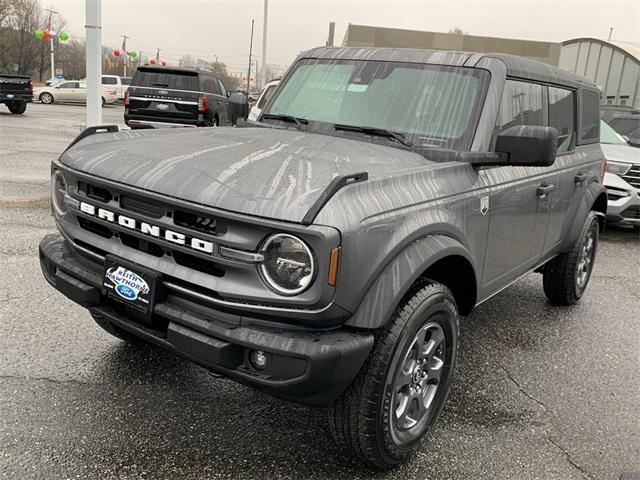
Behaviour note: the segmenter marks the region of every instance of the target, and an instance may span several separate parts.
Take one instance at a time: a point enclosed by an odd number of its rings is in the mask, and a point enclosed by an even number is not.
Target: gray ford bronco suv
[[[408,460],[442,410],[454,372],[460,315],[468,315],[476,306],[531,271],[542,273],[545,293],[553,305],[572,305],[582,297],[589,280],[608,201],[602,183],[604,160],[599,144],[599,92],[594,84],[551,66],[508,55],[394,49],[318,48],[299,55],[256,121],[237,127],[148,131],[118,131],[116,126],[88,129],[52,164],[52,210],[60,233],[47,235],[39,246],[42,270],[50,284],[86,309],[106,332],[130,342],[143,339],[186,357],[212,371],[284,399],[328,408],[330,429],[339,446],[373,467],[388,468]]]

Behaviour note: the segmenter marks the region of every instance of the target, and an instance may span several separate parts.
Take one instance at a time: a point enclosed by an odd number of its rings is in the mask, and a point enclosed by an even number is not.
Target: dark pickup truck
[[[0,74],[0,104],[4,103],[12,114],[23,114],[26,110],[26,104],[32,102],[33,98],[33,84],[29,76],[8,74]]]
[[[281,398],[328,407],[330,429],[341,450],[352,453],[367,464],[384,469],[408,460],[439,416],[452,381],[458,346],[459,318],[531,271],[542,273],[544,291],[551,304],[568,306],[578,302],[587,289],[607,208],[607,195],[602,183],[606,163],[599,142],[599,92],[595,84],[557,68],[510,55],[374,48],[319,48],[300,54],[255,122],[246,127],[120,132],[115,125],[76,141],[52,165],[52,208],[59,233],[48,234],[39,245],[43,274],[50,284],[86,309],[105,331],[128,342],[143,339],[189,358],[208,369]]]
[[[124,117],[125,123],[133,129],[167,127],[195,127],[229,125],[233,122],[229,110],[229,94],[223,82],[210,72],[194,69],[154,66],[144,66],[139,68],[133,78],[124,98],[125,110]]]

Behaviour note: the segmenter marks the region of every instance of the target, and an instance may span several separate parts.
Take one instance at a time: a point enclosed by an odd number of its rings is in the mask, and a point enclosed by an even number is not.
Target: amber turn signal
[[[330,256],[330,261],[328,275],[328,284],[331,286],[335,286],[336,282],[339,265],[340,257],[340,247],[332,249]]]

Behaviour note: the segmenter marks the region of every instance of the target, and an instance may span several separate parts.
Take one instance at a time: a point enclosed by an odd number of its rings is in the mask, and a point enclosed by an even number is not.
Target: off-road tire
[[[426,280],[417,285],[406,295],[385,327],[376,332],[376,339],[373,349],[357,377],[328,410],[329,428],[332,436],[340,449],[354,456],[370,468],[387,469],[407,461],[419,447],[422,440],[432,427],[445,403],[454,368],[459,327],[459,316],[453,296],[447,287],[437,282]],[[436,322],[443,328],[446,344],[444,370],[430,410],[416,427],[415,438],[405,444],[397,442],[393,433],[393,408],[391,404],[393,396],[394,373],[404,358],[413,341],[414,337],[424,326]]]
[[[599,231],[599,222],[596,214],[592,210],[588,215],[578,238],[570,251],[561,254],[546,263],[543,270],[543,288],[546,296],[552,304],[563,306],[573,305],[578,302],[586,290],[591,274],[597,251]],[[586,280],[583,286],[578,285],[578,268],[585,242],[590,232],[594,239],[593,251]]]
[[[144,343],[144,340],[136,336],[114,324],[107,319],[99,315],[91,314],[95,322],[105,331],[115,337],[128,343],[133,344],[137,344]]]
[[[26,110],[27,105],[26,102],[14,102],[12,103],[8,103],[7,106],[9,110],[12,114],[23,114]]]
[[[50,104],[55,102],[53,95],[47,92],[44,92],[40,94],[39,99],[41,103],[46,104]]]

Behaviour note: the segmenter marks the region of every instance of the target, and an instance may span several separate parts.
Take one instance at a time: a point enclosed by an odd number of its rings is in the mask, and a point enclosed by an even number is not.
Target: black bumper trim
[[[158,330],[134,320],[128,308],[103,296],[100,290],[101,279],[99,274],[83,266],[61,236],[54,233],[43,238],[39,246],[42,270],[47,281],[70,299],[89,309],[93,315],[103,317],[120,327],[148,341],[186,357],[202,366],[275,396],[289,400],[316,406],[328,405],[345,389],[357,374],[373,346],[374,339],[372,333],[346,329],[322,330],[296,330],[260,325],[252,325],[250,321],[232,325],[221,311],[220,319],[189,308],[188,304],[172,302],[170,298],[161,299],[153,308],[154,325],[164,325]],[[267,353],[268,365],[262,372],[253,369],[248,359],[250,350],[261,350]]]

